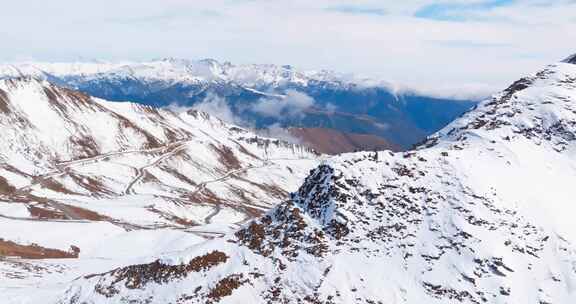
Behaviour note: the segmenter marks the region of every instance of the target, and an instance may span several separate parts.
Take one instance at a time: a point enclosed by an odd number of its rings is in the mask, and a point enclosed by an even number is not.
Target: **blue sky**
[[[514,4],[514,0],[490,0],[486,1],[471,1],[468,3],[463,2],[459,3],[442,2],[425,5],[417,10],[414,15],[415,17],[445,21],[459,21],[463,22],[475,20],[473,12],[494,10],[496,8],[508,6]]]
[[[576,52],[576,3],[572,0],[458,0],[448,1],[406,0],[402,1],[370,0],[345,1],[337,0],[103,0],[96,1],[54,0],[48,1],[21,0],[4,3],[0,16],[0,61],[21,61],[32,60],[65,61],[90,58],[115,61],[122,60],[141,60],[163,57],[180,57],[193,59],[212,58],[240,63],[265,63],[288,64],[305,69],[331,69],[347,73],[354,73],[414,87],[460,92],[470,92],[500,88],[519,77]]]

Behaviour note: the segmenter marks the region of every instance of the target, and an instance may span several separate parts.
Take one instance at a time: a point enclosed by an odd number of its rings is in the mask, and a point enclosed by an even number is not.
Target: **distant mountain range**
[[[209,59],[196,61],[169,58],[145,62],[103,63],[45,63],[37,62],[0,65],[0,77],[32,76],[94,96],[115,101],[130,101],[148,105],[185,109],[191,107],[198,107],[230,122],[254,128],[267,128],[271,126],[324,129],[331,129],[341,132],[341,136],[350,136],[346,133],[373,135],[405,150],[439,129],[476,104],[476,100],[457,100],[427,96],[411,92],[396,92],[385,84],[326,71],[300,71],[290,66],[264,65],[234,65]]]

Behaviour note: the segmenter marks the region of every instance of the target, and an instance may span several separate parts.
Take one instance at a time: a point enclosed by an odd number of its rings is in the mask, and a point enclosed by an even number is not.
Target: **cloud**
[[[511,44],[503,43],[478,42],[470,40],[430,40],[424,42],[452,48],[466,48],[471,49],[492,48],[506,48],[513,47]]]
[[[226,122],[232,124],[243,127],[250,127],[251,124],[234,113],[234,112],[228,103],[224,98],[211,94],[206,97],[202,102],[195,104],[192,108],[199,111],[205,112]]]
[[[330,12],[334,12],[346,14],[367,15],[383,16],[386,15],[386,11],[384,9],[380,8],[366,7],[346,5],[347,6],[340,6],[330,7],[326,9],[326,10]]]
[[[325,110],[330,114],[334,114],[338,109],[339,108],[335,105],[331,103],[327,103],[325,106]]]
[[[487,98],[493,94],[504,89],[505,87],[494,86],[478,83],[474,84],[470,84],[455,86],[448,85],[440,86],[429,86],[423,85],[416,88],[412,87],[397,87],[397,94],[402,94],[409,95],[413,94],[437,98],[468,101],[472,100],[475,101],[480,101]]]
[[[291,143],[296,144],[303,144],[303,141],[299,138],[291,134],[289,130],[282,128],[280,124],[276,123],[271,125],[266,128],[258,130],[258,133],[263,136],[280,139],[281,140]]]
[[[287,90],[285,96],[278,98],[261,98],[258,102],[240,110],[240,112],[249,111],[260,115],[264,117],[272,117],[276,118],[289,117],[294,117],[302,115],[303,111],[315,104],[314,99],[303,93],[293,90]],[[205,112],[226,122],[246,128],[255,128],[255,123],[243,118],[243,115],[236,112],[225,98],[212,94],[210,94],[202,101],[193,105],[192,107],[188,107],[177,104],[171,104],[165,108],[177,113],[181,113],[190,109],[193,109]],[[280,125],[270,125],[265,128],[278,128]]]
[[[236,115],[225,99],[214,95],[211,95],[206,97],[203,101],[195,105],[191,108],[200,111],[205,112],[224,121],[224,122],[252,130],[262,136],[279,139],[290,143],[299,144],[303,144],[303,142],[298,138],[292,135],[288,130],[284,128],[277,122],[259,129],[255,129],[254,123],[242,118],[240,115]],[[171,105],[166,108],[179,113],[189,110],[191,107],[184,107],[176,105]]]
[[[4,2],[0,15],[0,37],[4,38],[0,54],[0,61],[11,61],[24,58],[54,61],[61,60],[70,61],[80,57],[110,60],[143,60],[162,57],[211,58],[238,63],[263,63],[290,64],[305,69],[327,69],[361,74],[372,78],[385,79],[416,86],[450,84],[456,86],[474,83],[503,86],[523,75],[575,52],[573,43],[576,39],[575,2],[566,0],[548,1],[537,0],[515,1],[506,5],[495,5],[494,1],[466,0],[441,1],[423,0],[390,1],[374,0],[302,0],[280,1],[258,0],[245,1],[217,0],[106,0],[96,1],[56,0],[47,1],[21,0]],[[443,21],[442,17],[465,19],[472,22]],[[373,13],[386,12],[383,18]],[[428,41],[448,41],[443,44]],[[428,17],[421,16],[427,11]]]
[[[188,106],[184,106],[177,103],[173,103],[169,105],[164,107],[164,108],[177,114],[179,114],[187,111],[192,108]]]
[[[282,98],[265,98],[260,100],[255,104],[250,107],[250,110],[255,113],[268,117],[275,117],[279,118],[283,116],[292,117],[301,115],[303,111],[313,106],[315,102],[313,98],[303,93],[293,90],[287,90],[286,95]]]
[[[172,103],[164,108],[178,114],[185,112],[192,109],[207,113],[214,117],[218,118],[225,122],[239,126],[249,128],[253,126],[251,124],[238,115],[236,115],[228,103],[225,98],[212,94],[207,95],[201,102],[197,103],[192,106],[187,106],[176,103]]]
[[[116,17],[108,19],[108,23],[109,22],[128,25],[132,24],[133,25],[139,24],[141,25],[163,23],[167,24],[176,20],[183,18],[215,17],[221,17],[223,16],[220,12],[212,10],[199,10],[197,11],[167,11],[163,13],[156,13],[148,15],[137,16],[133,17],[129,16],[124,16]]]

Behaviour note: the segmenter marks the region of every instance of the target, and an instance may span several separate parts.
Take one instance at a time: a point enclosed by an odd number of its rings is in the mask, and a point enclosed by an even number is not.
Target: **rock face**
[[[59,300],[61,304],[80,303],[536,303],[573,303],[576,299],[576,252],[573,243],[576,239],[572,225],[576,153],[576,66],[561,62],[516,82],[503,92],[487,100],[430,138],[413,151],[403,153],[381,152],[345,154],[326,161],[310,173],[301,187],[291,198],[232,234],[206,242],[184,252],[163,257],[151,264],[138,266],[148,271],[140,272],[124,268],[76,280]],[[166,269],[184,269],[194,261],[218,251],[227,259],[198,271],[188,271],[176,278],[155,282],[156,272]]]

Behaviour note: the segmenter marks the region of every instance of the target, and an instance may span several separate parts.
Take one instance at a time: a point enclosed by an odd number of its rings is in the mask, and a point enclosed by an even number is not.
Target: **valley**
[[[569,200],[576,195],[569,183],[576,178],[574,167],[576,66],[569,59],[522,78],[407,151],[378,137],[323,129],[289,129],[294,136],[316,141],[319,151],[337,154],[331,157],[299,144],[263,136],[195,109],[179,113],[136,103],[107,101],[40,79],[27,76],[0,80],[2,138],[0,174],[0,256],[1,293],[12,303],[102,304],[107,303],[347,303],[423,302],[440,303],[568,303],[576,294],[570,283],[576,279],[576,252]],[[368,151],[339,154],[339,149],[356,150],[358,146]]]

